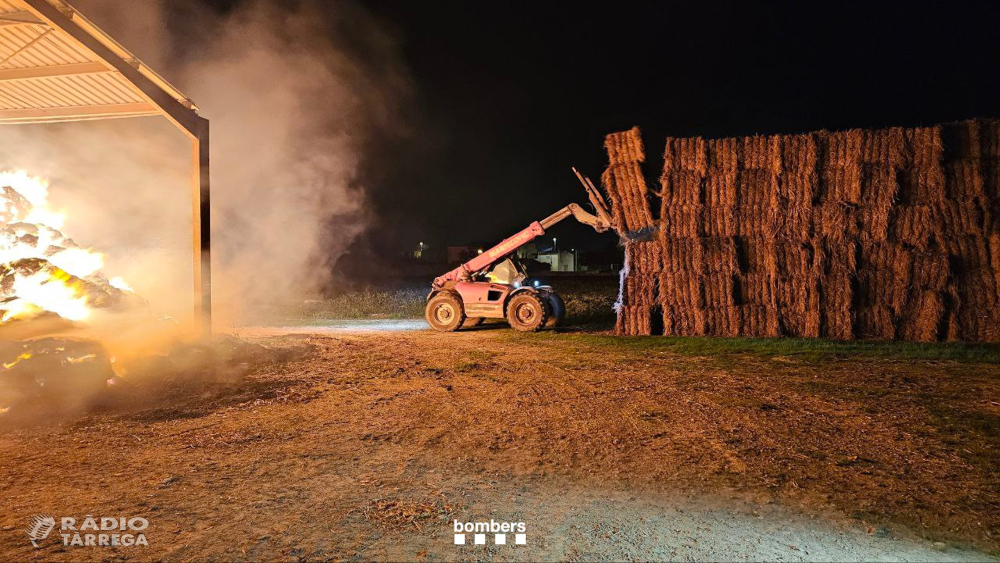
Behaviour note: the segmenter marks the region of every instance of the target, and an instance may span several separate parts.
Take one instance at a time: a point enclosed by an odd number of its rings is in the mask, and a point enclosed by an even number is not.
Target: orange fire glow
[[[0,172],[0,324],[49,312],[71,321],[83,321],[89,317],[94,306],[92,292],[87,291],[87,284],[97,282],[120,291],[132,292],[131,288],[120,277],[108,282],[101,274],[104,263],[103,254],[79,246],[60,232],[66,217],[65,213],[51,210],[48,203],[48,181],[42,178],[33,177],[22,171]]]

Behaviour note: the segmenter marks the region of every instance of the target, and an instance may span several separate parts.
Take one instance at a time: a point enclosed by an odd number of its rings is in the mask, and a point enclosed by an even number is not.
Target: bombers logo
[[[497,522],[492,519],[488,522],[460,522],[456,520],[453,522],[454,532],[454,545],[466,545],[466,533],[473,533],[473,544],[478,545],[485,545],[487,532],[493,536],[493,544],[498,545],[507,545],[507,533],[514,533],[514,545],[526,545],[526,524],[522,522]]]

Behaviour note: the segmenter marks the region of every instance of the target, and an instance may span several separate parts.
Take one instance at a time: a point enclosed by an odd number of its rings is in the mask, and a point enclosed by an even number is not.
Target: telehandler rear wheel
[[[518,331],[529,332],[537,331],[544,327],[548,319],[548,308],[539,297],[533,293],[525,292],[518,294],[511,298],[507,306],[507,319],[512,328]]]
[[[428,323],[434,330],[445,332],[454,331],[461,327],[466,318],[463,305],[459,296],[452,292],[442,291],[430,299],[425,310],[425,316]]]

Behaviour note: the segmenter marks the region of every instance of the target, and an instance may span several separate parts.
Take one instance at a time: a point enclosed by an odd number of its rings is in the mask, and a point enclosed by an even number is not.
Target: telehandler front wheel
[[[454,331],[461,327],[466,318],[463,305],[459,296],[452,292],[442,291],[430,299],[425,310],[425,316],[428,323],[435,331],[448,332]]]
[[[548,319],[549,311],[545,303],[534,293],[525,292],[518,294],[511,298],[507,306],[507,319],[511,327],[518,331],[527,332],[537,331],[544,327]]]
[[[548,292],[543,295],[549,307],[550,315],[546,326],[551,327],[556,327],[562,325],[565,318],[565,305],[561,297],[556,292]]]

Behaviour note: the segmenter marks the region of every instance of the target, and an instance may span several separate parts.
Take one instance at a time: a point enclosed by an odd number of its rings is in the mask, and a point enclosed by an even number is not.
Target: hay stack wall
[[[649,191],[641,170],[646,155],[638,128],[608,136],[605,144],[611,162],[602,179],[625,250],[616,331],[628,335],[807,337],[1000,342],[1000,121],[980,119],[931,127],[844,131],[731,139],[667,138],[658,191]],[[647,234],[639,243],[631,240],[638,231]]]

